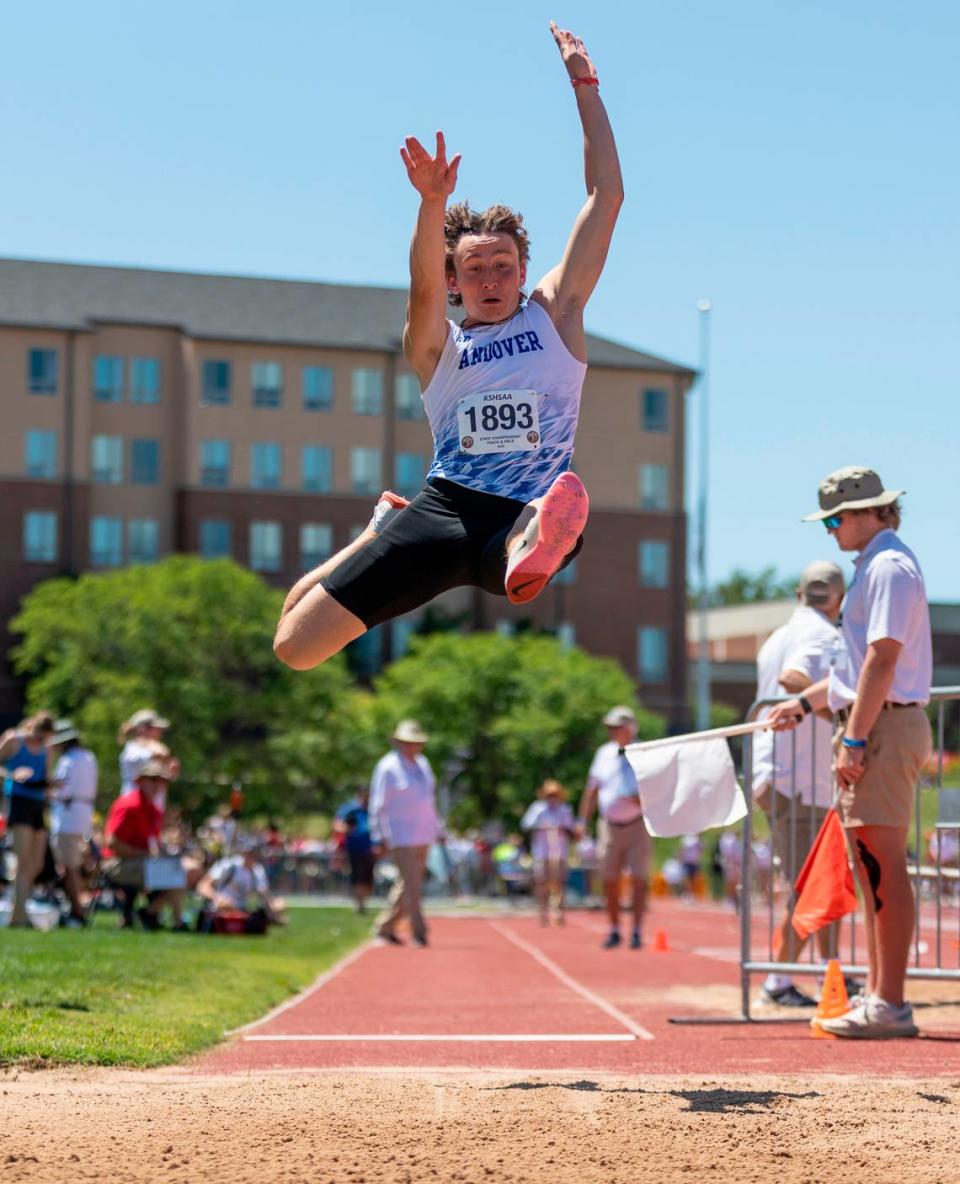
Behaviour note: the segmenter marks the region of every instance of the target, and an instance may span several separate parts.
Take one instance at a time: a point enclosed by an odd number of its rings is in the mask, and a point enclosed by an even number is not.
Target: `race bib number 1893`
[[[496,391],[476,392],[461,399],[458,405],[458,423],[461,452],[471,454],[530,451],[538,449],[541,441],[539,421],[538,392],[529,390]]]

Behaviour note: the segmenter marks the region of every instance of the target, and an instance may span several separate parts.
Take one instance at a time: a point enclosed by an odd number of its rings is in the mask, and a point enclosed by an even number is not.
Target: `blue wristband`
[[[844,735],[841,740],[842,746],[851,749],[865,749],[867,746],[867,740],[858,740],[852,739]]]

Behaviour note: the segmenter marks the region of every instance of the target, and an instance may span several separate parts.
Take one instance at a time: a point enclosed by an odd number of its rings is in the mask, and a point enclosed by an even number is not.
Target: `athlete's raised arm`
[[[433,375],[445,344],[447,330],[445,313],[447,301],[444,224],[447,199],[455,189],[460,154],[448,162],[443,134],[438,130],[436,137],[436,154],[432,157],[416,138],[408,137],[400,151],[411,183],[420,195],[421,200],[410,252],[411,285],[403,341],[405,356],[420,380],[421,389],[426,387]]]
[[[552,21],[550,27],[573,87],[584,135],[584,156],[587,199],[577,218],[560,263],[544,276],[531,296],[547,309],[568,349],[581,360],[586,361],[586,345],[583,327],[583,310],[601,274],[623,198],[623,183],[614,137],[599,91],[596,70],[581,40],[569,31],[560,29]]]

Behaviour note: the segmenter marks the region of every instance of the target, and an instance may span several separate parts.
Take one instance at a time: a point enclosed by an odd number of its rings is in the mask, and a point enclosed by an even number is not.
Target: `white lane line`
[[[485,1043],[489,1042],[508,1043],[545,1043],[568,1042],[586,1043],[631,1042],[637,1038],[631,1034],[559,1034],[540,1033],[534,1034],[367,1034],[248,1035],[242,1038],[247,1042],[362,1042],[381,1043],[388,1042]]]
[[[609,1016],[639,1039],[654,1041],[654,1035],[632,1020],[619,1009],[570,976],[536,947],[513,933],[496,922],[488,922],[495,931],[532,957],[563,984]]]
[[[226,1036],[236,1035],[260,1026],[270,1021],[301,1003],[318,991],[372,948],[376,942],[368,941],[354,950],[321,975],[309,986],[256,1020],[249,1023],[227,1031]]]

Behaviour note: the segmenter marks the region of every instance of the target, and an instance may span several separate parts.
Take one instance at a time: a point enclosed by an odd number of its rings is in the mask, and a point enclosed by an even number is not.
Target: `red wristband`
[[[599,80],[597,76],[587,76],[570,79],[572,87],[576,88],[580,86],[599,86]]]

